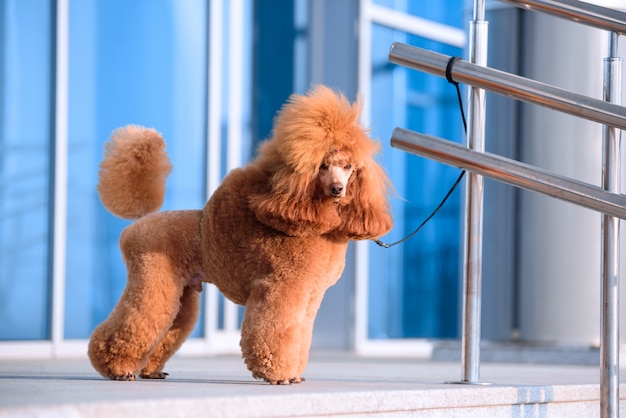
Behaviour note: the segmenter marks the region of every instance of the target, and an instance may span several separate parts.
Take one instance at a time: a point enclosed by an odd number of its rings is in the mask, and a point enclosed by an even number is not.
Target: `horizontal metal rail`
[[[500,0],[501,2],[511,4],[518,7],[537,11],[578,22],[583,24],[601,29],[618,33],[626,34],[626,13],[593,4],[575,0]]]
[[[432,136],[418,133],[401,128],[397,128],[392,132],[391,145],[405,151],[432,159],[476,173],[512,185],[551,196],[613,216],[626,220],[626,195],[612,193],[595,186],[575,180],[529,165],[497,155],[475,151],[459,144]]]
[[[593,98],[505,72],[467,62],[459,59],[452,65],[451,74],[453,80],[481,88],[527,102],[536,104],[607,125],[626,130],[626,107],[621,106]],[[391,47],[389,54],[390,61],[410,68],[445,77],[446,70],[449,60],[453,57],[396,42]]]

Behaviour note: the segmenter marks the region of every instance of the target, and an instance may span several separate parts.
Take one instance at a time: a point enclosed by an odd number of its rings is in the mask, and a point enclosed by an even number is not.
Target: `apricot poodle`
[[[247,166],[230,172],[202,210],[190,210],[157,212],[163,203],[166,178],[171,169],[162,137],[154,130],[131,126],[114,131],[101,164],[98,191],[104,207],[117,216],[136,220],[121,233],[120,246],[128,271],[127,285],[118,303],[108,318],[95,329],[91,337],[88,352],[92,365],[104,377],[119,380],[134,380],[137,373],[143,378],[165,378],[164,365],[189,335],[197,320],[202,282],[212,283],[230,300],[246,307],[242,325],[240,346],[245,363],[253,376],[274,384],[298,383],[307,364],[314,320],[325,291],[338,280],[343,270],[348,241],[379,237],[390,230],[392,223],[387,202],[388,178],[372,158],[379,148],[359,123],[360,105],[349,103],[344,96],[320,85],[306,96],[293,95],[275,119],[272,137],[261,145],[257,157]]]

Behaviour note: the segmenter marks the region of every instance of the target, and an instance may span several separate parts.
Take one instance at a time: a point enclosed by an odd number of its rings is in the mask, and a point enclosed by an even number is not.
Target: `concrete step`
[[[138,417],[288,417],[340,416],[344,417],[371,416],[384,417],[409,416],[420,417],[599,417],[599,368],[589,366],[512,364],[489,363],[481,366],[481,376],[487,384],[476,385],[447,383],[460,377],[460,364],[409,359],[358,358],[352,355],[332,353],[313,355],[307,371],[305,383],[287,386],[272,386],[252,379],[240,359],[234,356],[203,358],[173,358],[168,366],[169,377],[164,380],[138,380],[134,382],[117,382],[103,379],[91,368],[86,358],[54,360],[0,360],[0,417],[104,417],[121,414]]]

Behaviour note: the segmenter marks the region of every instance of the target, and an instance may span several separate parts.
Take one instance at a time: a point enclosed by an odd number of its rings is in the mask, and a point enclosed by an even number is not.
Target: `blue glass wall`
[[[205,200],[206,75],[207,69],[207,2],[203,0],[83,0],[70,2],[69,123],[65,339],[84,339],[108,315],[125,286],[126,272],[118,247],[118,236],[127,223],[105,212],[96,195],[98,165],[103,155],[103,145],[115,128],[131,123],[153,127],[164,135],[175,168],[169,180],[164,209],[201,208]],[[4,0],[0,2],[0,244],[0,340],[48,339],[50,318],[51,190],[53,167],[54,63],[54,0]],[[457,170],[392,149],[388,144],[393,127],[400,126],[459,141],[463,138],[454,89],[442,79],[388,64],[387,55],[390,43],[397,40],[457,56],[462,51],[375,25],[372,35],[372,133],[385,146],[380,158],[398,193],[392,202],[396,226],[386,241],[398,239],[411,232],[434,209],[458,174]],[[370,338],[453,337],[457,335],[460,218],[459,191],[416,238],[392,249],[370,248]],[[244,88],[244,160],[255,152],[255,144],[269,135],[273,116],[292,91],[303,92],[308,83],[307,39],[310,35],[305,16],[310,4],[305,0],[245,1],[250,26],[245,39],[246,71],[250,72]],[[410,6],[406,12],[461,28],[461,0],[442,2],[399,2]],[[228,74],[226,61],[223,65],[226,86]],[[393,8],[394,2],[387,0],[380,3]],[[202,323],[194,335],[201,335]]]
[[[123,0],[84,0],[70,3],[70,103],[69,148],[66,304],[66,338],[86,338],[97,324],[107,317],[126,284],[126,272],[117,243],[121,230],[128,222],[116,218],[105,211],[99,202],[96,191],[98,165],[103,155],[103,145],[114,129],[129,124],[137,124],[155,128],[163,134],[174,169],[168,181],[164,209],[200,208],[204,204],[206,85],[206,6],[203,0],[169,1],[135,0],[130,2]]]
[[[0,3],[0,339],[44,339],[49,337],[49,301],[50,283],[49,276],[51,200],[51,153],[54,147],[50,140],[53,129],[53,36],[53,18],[50,2],[38,0],[5,0]]]

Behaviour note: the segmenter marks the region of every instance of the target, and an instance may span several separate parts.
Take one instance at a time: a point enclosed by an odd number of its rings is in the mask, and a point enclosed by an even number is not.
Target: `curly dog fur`
[[[118,217],[137,220],[121,233],[120,244],[128,274],[127,285],[118,303],[107,319],[96,328],[91,336],[88,353],[92,364],[99,373],[110,379],[134,380],[137,373],[143,378],[165,378],[164,365],[189,335],[197,321],[202,282],[213,283],[229,299],[246,307],[242,327],[240,343],[244,360],[252,375],[273,384],[298,383],[307,364],[314,320],[326,289],[338,280],[343,270],[348,241],[375,238],[389,231],[392,224],[387,200],[388,178],[372,158],[379,146],[359,124],[360,104],[349,104],[344,96],[320,85],[305,96],[293,95],[277,116],[271,138],[261,145],[257,158],[248,165],[230,172],[202,210],[157,212],[163,202],[166,178],[171,169],[162,137],[154,130],[131,126],[114,131],[101,164],[98,192],[105,207]]]

